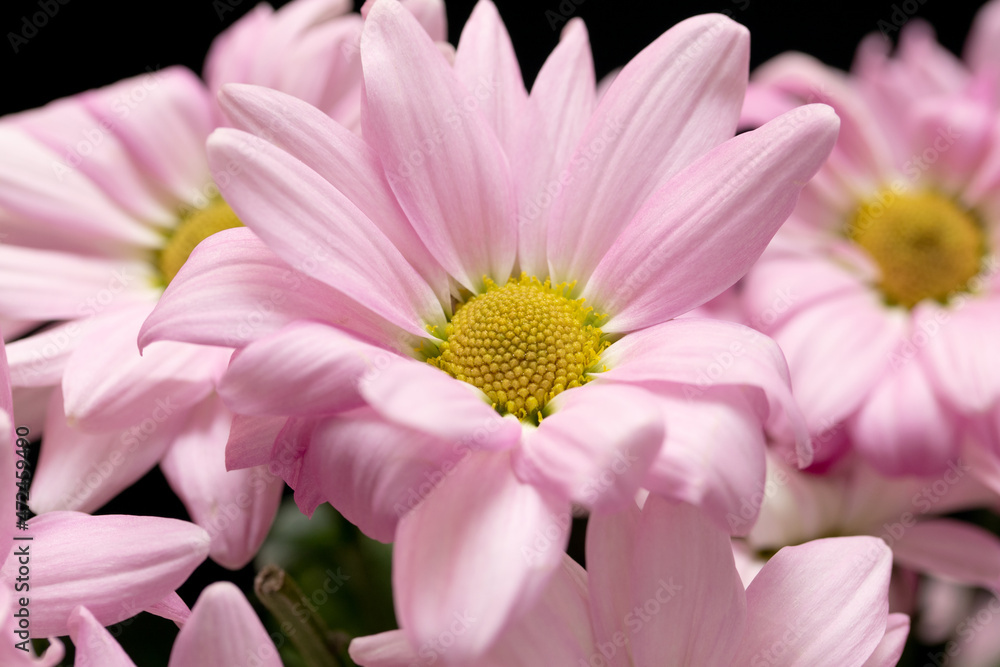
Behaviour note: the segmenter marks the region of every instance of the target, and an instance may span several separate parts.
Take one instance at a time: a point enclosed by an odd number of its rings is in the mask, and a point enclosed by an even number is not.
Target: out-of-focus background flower
[[[676,22],[699,13],[722,12],[750,28],[752,38],[751,69],[785,50],[805,51],[832,66],[848,69],[861,38],[875,32],[895,41],[902,26],[914,19],[932,23],[943,46],[959,54],[979,3],[935,0],[908,0],[847,3],[756,0],[673,1],[549,0],[518,2],[495,1],[513,40],[525,79],[529,87],[569,18],[580,17],[588,24],[598,78],[614,71]],[[0,115],[33,108],[52,100],[179,63],[199,73],[212,39],[255,6],[254,0],[179,0],[167,2],[56,0],[5,0],[0,7]],[[298,582],[306,598],[331,627],[354,636],[374,633],[394,627],[389,579],[390,548],[366,538],[326,504],[309,520],[303,517],[287,495],[269,537],[254,563],[234,573],[207,561],[178,592],[190,605],[210,582],[225,579],[237,583],[252,600],[253,576],[264,564],[275,563],[287,570]],[[145,613],[109,629],[138,665],[164,665],[176,630],[170,622]],[[158,468],[96,513],[126,513],[188,518]],[[473,0],[448,1],[449,39],[454,44],[474,4]],[[902,665],[932,664],[941,646],[913,646],[904,655]],[[288,666],[299,664],[274,620],[257,605]],[[571,545],[574,555],[582,558],[582,541],[578,534]],[[270,3],[276,8],[288,3],[277,0]]]

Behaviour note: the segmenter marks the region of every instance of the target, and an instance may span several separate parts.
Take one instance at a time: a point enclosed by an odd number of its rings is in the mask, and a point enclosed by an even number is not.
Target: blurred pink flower
[[[958,456],[964,437],[984,434],[986,445],[1000,455],[1000,278],[995,255],[1000,238],[1000,152],[997,61],[988,59],[1000,39],[1000,23],[995,2],[981,12],[968,45],[967,65],[936,44],[929,26],[914,20],[903,30],[897,56],[889,58],[884,41],[876,34],[861,44],[852,74],[846,75],[801,54],[785,54],[761,66],[753,75],[743,121],[752,125],[799,103],[820,101],[833,105],[841,119],[841,134],[828,162],[805,188],[794,212],[744,283],[745,319],[777,340],[789,360],[793,387],[814,436],[844,426],[846,436],[817,454],[818,466],[827,465],[852,447],[885,475],[938,475]]]
[[[446,639],[415,649],[401,630],[353,640],[350,649],[352,659],[367,667],[415,667],[440,662],[478,667],[534,667],[538,665],[730,665],[734,666],[891,667],[899,660],[910,624],[906,615],[889,613],[887,596],[891,565],[890,553],[881,539],[866,537],[828,538],[780,550],[745,589],[738,575],[728,537],[692,505],[670,503],[650,495],[641,511],[635,505],[616,515],[593,517],[587,530],[587,572],[566,556],[537,604],[503,632],[494,646],[481,660],[455,662]]]
[[[796,423],[782,356],[772,341],[739,325],[676,317],[719,293],[743,274],[794,205],[800,185],[820,166],[834,140],[838,121],[826,106],[807,107],[749,134],[732,139],[744,94],[748,53],[747,30],[721,15],[694,17],[672,28],[623,68],[598,105],[588,40],[582,21],[573,20],[527,94],[505,27],[491,2],[479,2],[464,29],[451,66],[408,13],[382,0],[370,5],[361,43],[365,90],[361,140],[306,103],[251,85],[224,87],[220,102],[236,128],[214,132],[208,144],[212,166],[238,165],[240,172],[220,188],[248,228],[222,231],[196,249],[143,327],[140,344],[166,339],[239,348],[218,391],[237,414],[226,457],[231,468],[270,462],[280,469],[307,513],[326,500],[377,540],[396,540],[393,577],[400,624],[417,645],[436,636],[464,609],[479,619],[452,649],[461,661],[485,650],[511,616],[536,598],[560,562],[574,504],[607,511],[631,502],[640,486],[703,505],[718,523],[742,494],[764,480],[762,420],[778,427]],[[811,451],[804,437],[796,449],[805,463]],[[276,115],[287,120],[271,132]]]

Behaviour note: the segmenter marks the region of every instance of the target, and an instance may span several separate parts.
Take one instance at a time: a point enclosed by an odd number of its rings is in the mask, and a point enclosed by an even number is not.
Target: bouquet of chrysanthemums
[[[180,66],[165,67],[0,118],[0,660],[0,666],[343,667],[852,667],[1000,665],[1000,150],[1000,0],[981,7],[960,58],[941,46],[914,1],[893,9],[903,18],[861,42],[850,73],[789,52],[749,71],[750,32],[726,12],[687,17],[656,38],[619,70],[597,80],[586,26],[568,0],[549,19],[562,34],[529,88],[496,6],[480,0],[451,45],[443,0],[369,0],[356,12],[344,0],[293,0],[279,8],[253,7],[213,41],[201,77]],[[31,35],[11,33],[15,53]]]

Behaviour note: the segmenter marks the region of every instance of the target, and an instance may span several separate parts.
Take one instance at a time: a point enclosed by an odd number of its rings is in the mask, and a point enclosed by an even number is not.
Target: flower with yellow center
[[[220,198],[216,198],[203,208],[194,209],[184,214],[177,223],[176,227],[168,231],[165,245],[155,252],[155,262],[164,286],[168,285],[186,261],[196,246],[211,235],[223,230],[243,226],[239,219],[229,206]]]

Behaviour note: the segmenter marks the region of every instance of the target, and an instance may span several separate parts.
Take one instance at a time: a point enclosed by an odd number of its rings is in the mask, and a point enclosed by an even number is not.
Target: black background
[[[199,72],[212,38],[253,7],[255,0],[180,0],[156,2],[137,0],[62,0],[3,0],[0,15],[0,114],[35,107],[53,99],[171,64],[183,64]],[[553,29],[549,12],[560,13],[560,6],[587,21],[599,76],[624,63],[649,42],[679,20],[698,13],[724,11],[750,28],[752,39],[752,67],[778,53],[792,49],[808,52],[835,66],[849,68],[856,44],[866,33],[878,32],[880,20],[891,27],[893,18],[911,14],[935,24],[942,44],[959,53],[975,12],[982,3],[945,0],[908,0],[847,3],[762,0],[657,1],[651,0],[523,0],[519,2],[495,0],[514,42],[527,82],[532,81],[544,59],[557,42],[559,25]],[[58,10],[15,54],[9,35],[22,33],[25,18],[40,12],[39,1],[57,5]],[[452,0],[447,3],[451,43],[457,42],[458,33],[475,3],[471,0]],[[229,9],[220,17],[219,5]]]

